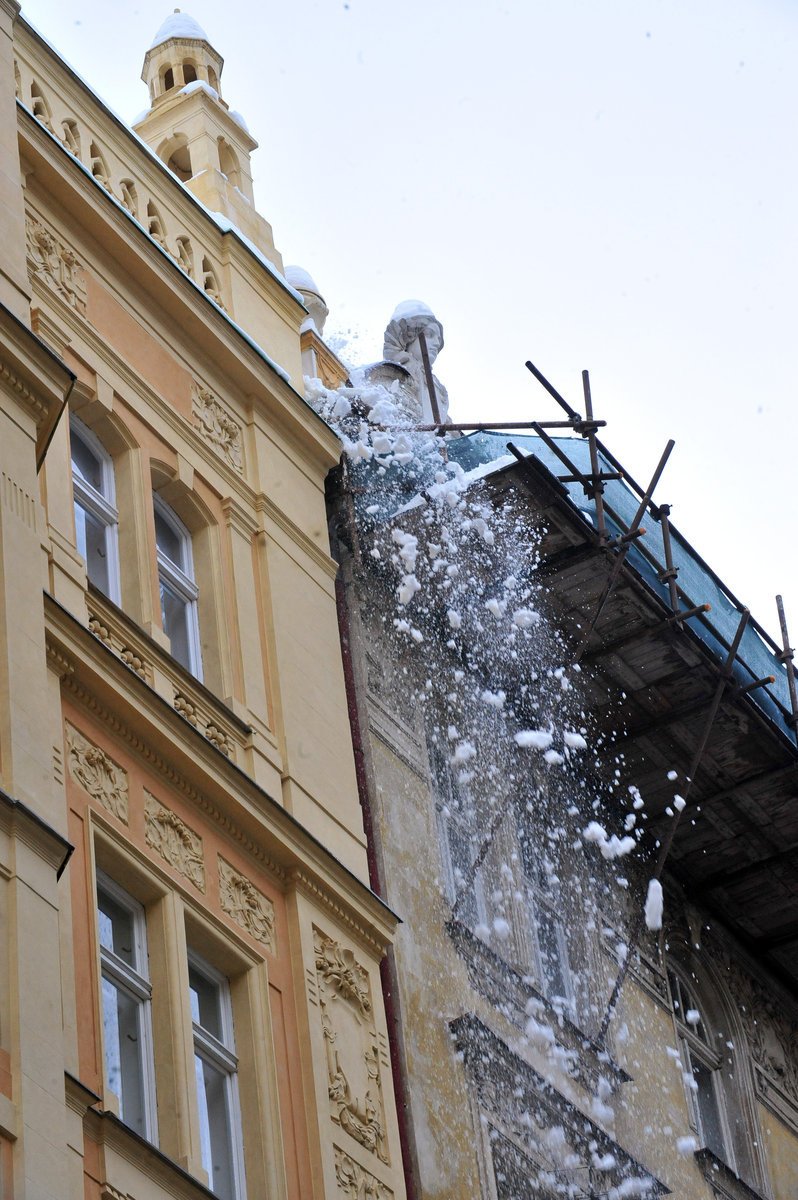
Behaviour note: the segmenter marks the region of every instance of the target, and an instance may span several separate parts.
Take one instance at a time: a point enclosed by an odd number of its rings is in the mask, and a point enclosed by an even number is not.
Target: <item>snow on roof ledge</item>
[[[176,8],[165,20],[158,31],[150,47],[152,49],[173,38],[208,41],[207,35],[194,18]]]

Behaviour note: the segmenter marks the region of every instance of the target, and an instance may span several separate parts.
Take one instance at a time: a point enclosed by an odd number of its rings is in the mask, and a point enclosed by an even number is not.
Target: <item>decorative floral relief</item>
[[[345,998],[355,1001],[365,1016],[371,1012],[371,1004],[367,972],[358,962],[353,952],[315,930],[314,939],[317,972],[324,981],[329,983]]]
[[[219,856],[218,860],[220,888],[220,899],[222,910],[230,916],[235,922],[255,939],[265,945],[270,952],[275,953],[274,907],[270,899],[264,895],[243,875]]]
[[[391,1200],[393,1192],[363,1168],[336,1145],[334,1149],[335,1157],[336,1179],[340,1190],[351,1200]]]
[[[145,837],[148,844],[170,865],[183,875],[200,891],[205,892],[205,875],[202,842],[201,837],[192,830],[173,812],[160,803],[154,796],[145,790]]]
[[[66,722],[66,738],[69,772],[73,779],[95,800],[114,816],[126,824],[128,823],[128,783],[126,771],[109,757],[104,750],[92,743],[73,726]]]
[[[239,474],[243,473],[242,431],[239,425],[227,412],[211,392],[195,383],[192,388],[192,409],[195,426],[203,437],[225,460]]]
[[[372,1008],[367,973],[352,952],[314,929],[314,943],[319,1002],[328,1069],[328,1091],[332,1118],[345,1132],[384,1162],[388,1162],[379,1062],[379,1047],[377,1034],[372,1022]]]
[[[82,268],[72,249],[65,245],[40,222],[32,217],[26,216],[27,261],[29,273],[43,279],[68,304],[82,315],[86,313],[86,291]]]

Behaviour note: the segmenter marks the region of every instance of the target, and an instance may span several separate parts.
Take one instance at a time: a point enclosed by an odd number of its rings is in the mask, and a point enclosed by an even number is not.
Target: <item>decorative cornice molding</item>
[[[314,879],[300,868],[296,868],[288,873],[288,879],[297,889],[319,904],[332,914],[337,922],[349,929],[359,942],[380,959],[384,956],[390,943],[389,939],[379,939],[362,923],[355,919],[350,911],[334,900],[332,896]]]

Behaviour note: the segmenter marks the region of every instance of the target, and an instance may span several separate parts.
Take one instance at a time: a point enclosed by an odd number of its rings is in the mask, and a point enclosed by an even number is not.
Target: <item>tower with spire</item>
[[[280,259],[275,249],[271,227],[255,209],[250,158],[257,145],[242,116],[229,108],[220,91],[224,61],[196,20],[177,8],[162,24],[144,58],[142,79],[148,86],[150,107],[134,124],[135,131],[207,208],[230,221],[280,268]]]

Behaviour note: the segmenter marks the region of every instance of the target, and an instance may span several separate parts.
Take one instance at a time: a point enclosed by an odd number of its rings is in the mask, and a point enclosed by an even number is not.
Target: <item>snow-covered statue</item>
[[[383,356],[386,362],[400,364],[409,375],[405,391],[412,393],[413,407],[419,423],[445,422],[448,418],[448,394],[446,389],[432,374],[432,366],[444,343],[442,326],[428,306],[417,300],[407,300],[397,306],[385,330]],[[422,332],[425,338],[428,359],[437,403],[437,416],[433,411],[420,338]]]

